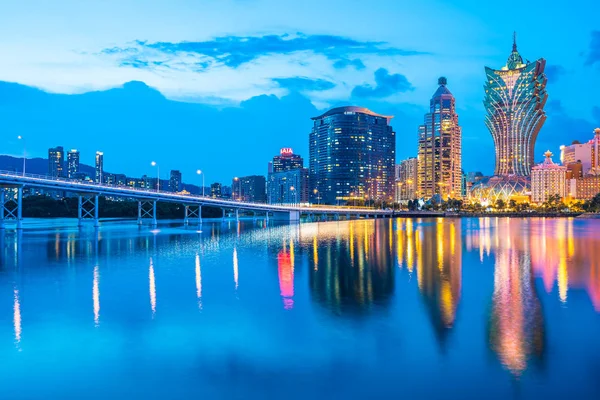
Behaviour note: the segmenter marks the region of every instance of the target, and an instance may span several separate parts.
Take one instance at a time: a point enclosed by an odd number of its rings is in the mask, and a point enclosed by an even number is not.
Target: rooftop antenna
[[[516,36],[516,31],[514,31],[513,34],[513,46],[512,51],[515,52],[517,51]]]

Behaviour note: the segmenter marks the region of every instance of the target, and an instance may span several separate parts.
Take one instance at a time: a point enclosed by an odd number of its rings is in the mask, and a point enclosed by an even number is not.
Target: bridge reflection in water
[[[60,292],[42,288],[47,304],[86,304],[87,311],[71,310],[99,330],[115,317],[117,303],[128,318],[150,324],[191,304],[197,314],[208,312],[223,301],[230,307],[259,298],[268,305],[273,297],[278,297],[278,308],[289,314],[303,311],[310,302],[327,315],[359,319],[384,313],[393,307],[403,307],[393,301],[399,288],[413,287],[417,291],[431,331],[443,356],[447,353],[450,339],[461,322],[461,302],[463,298],[463,266],[468,255],[493,266],[493,275],[489,275],[489,285],[493,286],[485,319],[480,321],[490,349],[502,366],[516,376],[521,375],[531,363],[542,365],[546,357],[547,329],[541,299],[543,293],[561,303],[568,303],[572,289],[585,290],[594,309],[600,313],[600,240],[586,222],[569,219],[513,219],[503,218],[360,220],[271,227],[249,223],[206,224],[202,232],[166,227],[156,231],[118,229],[96,230],[21,232],[0,232],[0,285],[10,289],[15,347],[21,349],[27,341],[27,319],[41,306],[28,298],[41,300],[27,287],[39,288],[39,279],[50,276]],[[135,314],[137,300],[142,303],[147,319]],[[144,274],[122,275],[143,267]],[[484,268],[471,263],[470,268]]]

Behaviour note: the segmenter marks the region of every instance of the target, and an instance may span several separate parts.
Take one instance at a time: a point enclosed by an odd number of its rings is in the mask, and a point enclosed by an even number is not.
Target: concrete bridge
[[[407,215],[412,213],[366,208],[326,206],[275,205],[219,199],[203,196],[165,192],[149,189],[135,188],[127,186],[102,184],[70,180],[65,178],[58,178],[4,171],[0,171],[0,229],[3,229],[7,221],[15,221],[17,229],[22,229],[22,208],[23,188],[36,188],[52,191],[71,193],[78,198],[78,217],[80,225],[85,221],[90,221],[99,226],[99,197],[103,196],[132,199],[138,201],[138,223],[142,224],[144,220],[150,220],[152,225],[157,225],[157,202],[166,202],[182,204],[185,208],[184,223],[197,222],[202,224],[202,206],[208,206],[222,209],[224,220],[229,210],[238,220],[241,212],[252,212],[255,217],[259,215],[267,220],[272,219],[277,221],[298,222],[303,215],[310,220],[332,218],[338,219],[365,218],[377,218]]]

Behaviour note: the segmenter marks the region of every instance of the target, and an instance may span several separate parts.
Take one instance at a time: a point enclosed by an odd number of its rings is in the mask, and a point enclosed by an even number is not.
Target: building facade
[[[170,173],[169,186],[169,190],[172,192],[180,192],[182,188],[182,173],[178,170],[171,170]]]
[[[394,173],[396,137],[390,122],[392,117],[377,114],[365,108],[352,106],[333,108],[322,115],[313,118],[313,127],[309,137],[310,160],[309,165],[310,186],[309,190],[313,203],[333,204],[354,199],[392,201],[394,194]]]
[[[231,195],[233,200],[251,202],[266,203],[266,180],[264,176],[254,175],[253,176],[237,177],[232,180],[232,193]]]
[[[498,70],[486,67],[485,99],[484,104],[486,111],[485,123],[493,138],[495,147],[495,176],[502,176],[514,175],[519,176],[529,176],[534,162],[534,147],[538,134],[546,119],[544,108],[547,99],[546,84],[547,80],[544,71],[546,62],[543,58],[533,62],[524,62],[517,49],[515,35],[512,51],[505,66]]]
[[[395,203],[406,203],[410,200],[413,200],[417,198],[418,188],[418,159],[415,157],[411,157],[401,161],[396,167],[396,176],[395,199]]]
[[[552,196],[558,195],[562,199],[567,197],[568,193],[566,179],[567,168],[554,163],[551,158],[553,154],[549,150],[544,154],[546,158],[544,162],[533,167],[531,171],[531,184],[532,202],[540,204],[547,201]]]
[[[64,170],[64,160],[65,162],[64,150],[62,146],[57,146],[48,150],[48,162],[49,160],[48,175],[51,177],[65,177]]]
[[[299,169],[304,167],[303,159],[300,155],[294,154],[292,148],[281,148],[280,151],[280,155],[274,157],[271,164],[271,168],[269,172],[279,172],[292,170]]]
[[[461,129],[458,122],[454,97],[447,87],[447,79],[442,77],[437,80],[439,86],[430,101],[430,112],[424,116],[424,124],[419,127],[418,154],[418,196],[428,199],[438,194],[444,199],[451,198],[460,198],[462,194],[461,185],[462,175],[461,170]]]
[[[308,169],[303,168],[270,173],[268,179],[268,200],[269,204],[304,204],[309,202],[308,179],[309,178]]]
[[[210,194],[212,198],[221,198],[222,196],[222,187],[221,183],[215,182],[210,185]]]
[[[67,154],[67,177],[70,179],[74,179],[79,172],[80,162],[80,154],[78,150],[72,148]]]
[[[103,153],[98,151],[97,150],[95,157],[95,182],[99,182],[100,184],[103,180],[103,175],[104,171],[103,166]]]

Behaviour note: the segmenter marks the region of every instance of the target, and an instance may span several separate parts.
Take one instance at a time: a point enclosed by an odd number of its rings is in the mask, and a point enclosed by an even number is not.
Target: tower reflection
[[[461,294],[462,264],[461,237],[461,219],[446,219],[438,218],[434,225],[422,225],[416,234],[412,229],[405,229],[405,235],[410,235],[410,239],[405,240],[408,246],[412,241],[412,236],[415,235],[415,245],[414,249],[417,268],[418,287],[426,306],[438,342],[444,350],[450,329],[454,326],[458,306]],[[411,255],[408,259],[412,259],[412,250],[409,246],[404,252]]]
[[[309,264],[314,265],[310,272],[310,289],[313,300],[317,303],[339,315],[363,313],[374,307],[387,307],[394,290],[393,247],[388,246],[390,231],[385,224],[393,222],[388,220],[358,220],[348,222],[348,229],[339,229],[338,224],[318,224],[318,232],[311,232],[318,241],[318,247],[313,245],[313,251],[309,253]]]
[[[278,262],[278,271],[280,291],[285,309],[292,309],[294,304],[293,296],[294,298],[294,245],[293,241],[290,237],[289,247],[289,251],[286,249],[285,242],[282,250],[278,254],[277,258]]]
[[[517,234],[511,228],[511,220],[503,220],[497,226],[495,233],[495,251],[494,288],[491,311],[488,328],[489,345],[504,366],[515,375],[519,375],[526,369],[528,361],[533,358],[539,361],[543,359],[545,348],[545,337],[544,318],[540,301],[534,283],[533,269],[531,262],[531,254],[527,238]]]

